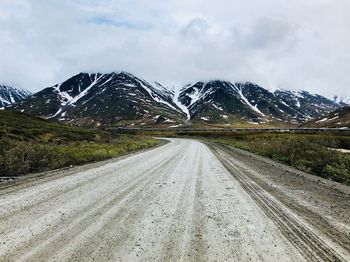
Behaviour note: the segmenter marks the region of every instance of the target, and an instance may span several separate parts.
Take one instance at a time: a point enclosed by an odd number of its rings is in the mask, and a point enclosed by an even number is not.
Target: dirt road
[[[350,188],[344,187],[340,191],[331,186],[313,181],[299,175],[285,174],[282,167],[242,153],[219,147],[210,148],[201,142],[181,139],[170,139],[170,143],[157,148],[121,159],[61,172],[48,178],[36,180],[26,184],[19,184],[0,190],[0,261],[236,261],[345,261],[350,259],[349,218]],[[333,212],[324,210],[335,198],[339,199]],[[312,186],[296,189],[299,179]],[[292,183],[282,179],[279,172],[292,178]],[[327,197],[327,191],[333,195]]]

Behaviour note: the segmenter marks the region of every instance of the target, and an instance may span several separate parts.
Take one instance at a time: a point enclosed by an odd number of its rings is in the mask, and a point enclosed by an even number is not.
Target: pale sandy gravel
[[[161,147],[125,158],[112,163],[43,182],[38,181],[35,185],[0,195],[0,261],[172,261],[304,261],[302,256],[240,186],[209,149],[205,144],[191,140],[171,139],[171,142]]]

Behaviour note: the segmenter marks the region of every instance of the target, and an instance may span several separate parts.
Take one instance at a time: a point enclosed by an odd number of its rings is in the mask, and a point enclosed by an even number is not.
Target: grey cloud
[[[206,32],[208,28],[208,24],[206,20],[201,18],[197,18],[190,20],[188,23],[181,31],[184,37],[189,38],[195,38],[195,39],[206,34]]]
[[[280,19],[270,18],[264,18],[260,19],[256,21],[253,27],[249,33],[240,38],[241,42],[241,47],[248,47],[256,49],[271,49],[269,48],[278,49],[289,47],[295,44],[296,40],[295,34],[297,26],[292,25],[286,21]]]

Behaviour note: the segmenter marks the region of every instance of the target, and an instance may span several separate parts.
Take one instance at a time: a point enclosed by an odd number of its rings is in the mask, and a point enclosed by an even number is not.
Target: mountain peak
[[[27,90],[15,87],[13,87],[8,84],[0,84],[0,108],[2,108],[10,106],[20,101],[31,95],[31,92]]]
[[[14,109],[23,110],[31,114],[43,117],[76,124],[89,124],[93,125],[97,123],[108,124],[129,124],[142,123],[146,124],[164,121],[181,123],[183,119],[183,113],[172,100],[174,94],[159,84],[155,85],[124,71],[101,74],[103,73],[86,73],[82,72],[72,77],[61,83],[45,89],[16,105]]]

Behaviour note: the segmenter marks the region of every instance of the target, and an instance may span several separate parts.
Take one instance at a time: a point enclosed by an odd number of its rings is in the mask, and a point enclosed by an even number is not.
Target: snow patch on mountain
[[[173,101],[181,111],[185,113],[187,118],[186,120],[190,120],[190,113],[188,107],[184,105],[179,101],[179,98],[181,91],[180,89],[174,92],[174,94]]]
[[[73,105],[73,107],[75,103],[80,99],[86,95],[93,86],[95,86],[102,77],[103,75],[98,76],[98,74],[95,74],[94,77],[94,79],[92,83],[87,87],[79,94],[70,100],[67,104],[68,105]]]
[[[182,112],[182,111],[172,105],[167,101],[161,98],[160,95],[155,92],[155,90],[157,90],[163,92],[163,94],[169,91],[159,83],[155,82],[156,87],[154,86],[150,86],[152,85],[145,82],[147,81],[140,79],[136,78],[139,83],[149,94],[156,102],[164,104],[173,109],[177,111]],[[171,100],[173,101],[173,98],[174,94],[169,94],[169,93],[166,95],[171,96]]]
[[[265,117],[265,114],[260,111],[257,106],[257,103],[256,105],[252,105],[247,98],[243,95],[242,88],[237,86],[236,84],[233,84],[233,86],[236,90],[240,96],[243,101],[254,111],[261,115],[261,116]]]
[[[195,88],[193,93],[189,93],[188,96],[191,100],[191,102],[189,106],[188,107],[192,106],[194,104],[203,97],[202,89],[203,91],[204,87],[205,89],[206,83],[203,83],[202,87],[201,89],[197,89]]]

